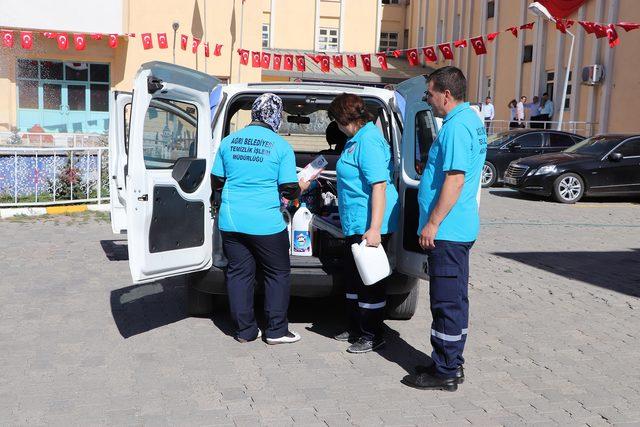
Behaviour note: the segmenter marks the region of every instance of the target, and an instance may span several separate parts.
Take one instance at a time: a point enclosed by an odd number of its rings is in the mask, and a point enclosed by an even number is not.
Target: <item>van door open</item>
[[[132,93],[115,91],[111,93],[109,109],[110,115],[108,140],[109,150],[109,179],[111,224],[113,233],[126,233],[127,226],[126,219],[125,196],[126,190],[125,173],[125,168],[127,161],[127,154],[126,141],[128,137],[128,125],[130,117],[130,111],[132,99]]]
[[[212,261],[212,223],[210,209],[211,186],[209,176],[212,161],[211,146],[211,114],[208,97],[219,81],[209,75],[182,67],[160,62],[143,64],[135,77],[130,129],[126,199],[129,264],[134,283],[142,283],[186,273],[210,269]]]

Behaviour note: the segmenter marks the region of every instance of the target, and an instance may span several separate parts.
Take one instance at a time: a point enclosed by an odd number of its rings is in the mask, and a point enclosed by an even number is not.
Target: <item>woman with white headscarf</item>
[[[218,225],[222,235],[224,252],[228,260],[226,276],[231,315],[237,326],[235,339],[242,343],[253,341],[263,336],[255,321],[253,300],[256,265],[260,266],[264,274],[266,327],[265,334],[267,344],[293,343],[301,339],[298,334],[288,329],[287,311],[289,302],[290,280],[289,240],[285,223],[280,208],[281,195],[291,200],[297,198],[301,191],[310,185],[305,182],[298,182],[294,152],[288,142],[277,134],[282,118],[282,100],[276,94],[266,93],[255,99],[252,108],[252,122],[244,128],[225,137],[220,143],[211,173],[214,190],[222,188]]]

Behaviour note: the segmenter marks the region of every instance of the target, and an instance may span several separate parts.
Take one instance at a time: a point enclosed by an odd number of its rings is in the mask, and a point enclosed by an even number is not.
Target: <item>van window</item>
[[[435,133],[431,114],[426,110],[416,112],[415,125],[415,169],[419,176],[422,174],[426,165],[430,148],[435,138]]]
[[[172,168],[177,159],[184,157],[195,157],[197,153],[197,127],[198,111],[195,105],[174,100],[154,99],[148,109],[145,117],[143,135],[143,152],[146,169],[168,169]]]

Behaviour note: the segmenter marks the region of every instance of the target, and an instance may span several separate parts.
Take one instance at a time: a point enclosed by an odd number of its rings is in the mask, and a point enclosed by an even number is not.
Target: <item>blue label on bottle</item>
[[[310,235],[309,231],[294,231],[293,236],[293,246],[294,252],[303,253],[310,251],[311,243]]]

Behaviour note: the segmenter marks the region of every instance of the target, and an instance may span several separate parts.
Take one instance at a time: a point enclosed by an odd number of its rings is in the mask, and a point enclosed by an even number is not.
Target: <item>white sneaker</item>
[[[293,331],[288,331],[284,336],[277,338],[268,338],[266,339],[267,343],[271,345],[282,344],[294,343],[300,340],[301,338],[299,334]]]

